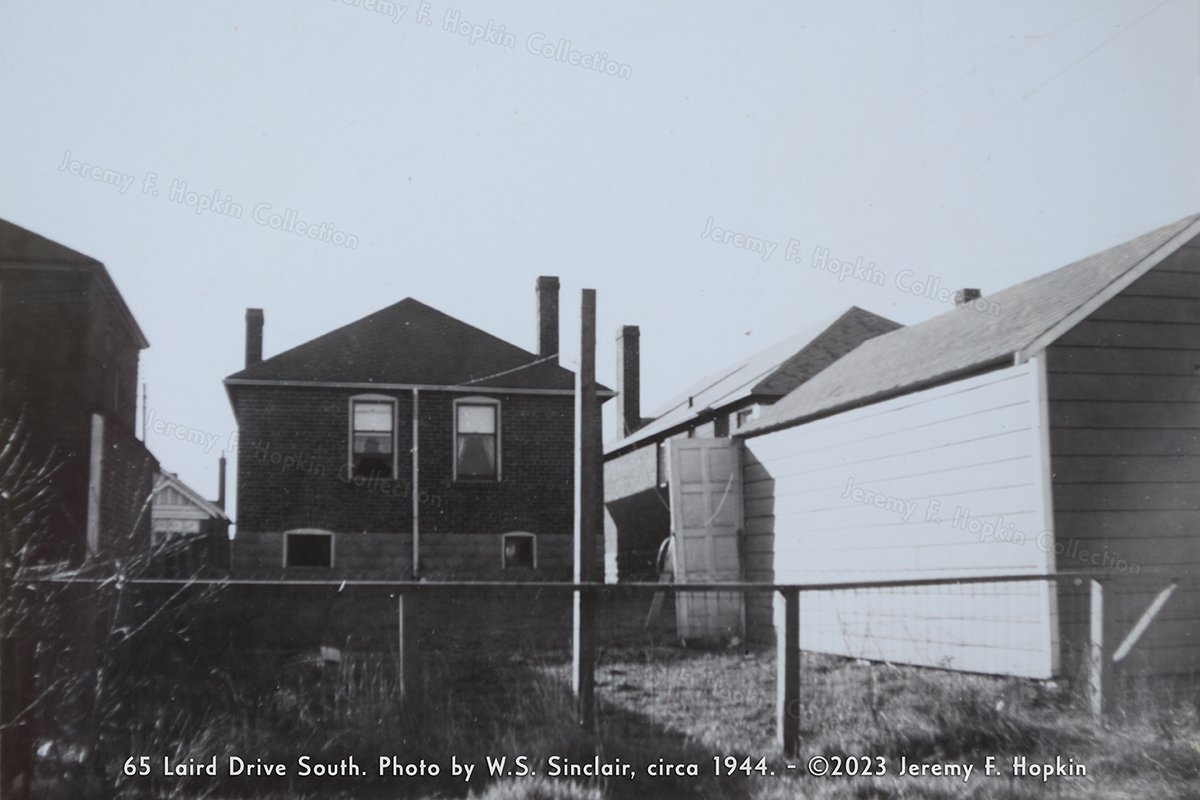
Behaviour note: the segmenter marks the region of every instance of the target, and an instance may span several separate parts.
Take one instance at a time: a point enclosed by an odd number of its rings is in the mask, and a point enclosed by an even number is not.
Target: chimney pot
[[[543,358],[554,356],[557,364],[559,349],[559,279],[554,276],[542,276],[537,279],[536,287],[538,307],[538,355]]]
[[[981,298],[982,294],[981,290],[977,288],[964,288],[955,292],[954,297],[954,302],[955,306],[963,306]]]
[[[619,395],[619,404],[620,424],[623,436],[628,436],[641,427],[642,422],[640,412],[640,330],[638,326],[627,325],[620,328],[617,335],[617,388]]]
[[[248,368],[262,362],[263,344],[264,313],[261,308],[247,308],[246,315],[245,367]]]

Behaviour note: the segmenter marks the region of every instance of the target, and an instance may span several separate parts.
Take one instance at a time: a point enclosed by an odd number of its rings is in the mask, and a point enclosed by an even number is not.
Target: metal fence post
[[[784,601],[784,618],[782,631],[777,631],[776,641],[777,653],[777,700],[776,717],[777,739],[785,755],[793,755],[798,751],[801,707],[800,694],[801,660],[800,643],[799,590],[794,588],[779,589]]]

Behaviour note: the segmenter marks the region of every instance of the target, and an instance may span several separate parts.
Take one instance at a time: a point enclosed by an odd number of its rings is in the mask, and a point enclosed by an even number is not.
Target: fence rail
[[[364,579],[329,580],[317,579],[289,580],[265,578],[128,578],[125,583],[150,587],[222,586],[316,588],[332,589],[371,588],[390,590],[396,597],[397,664],[402,694],[411,691],[410,681],[419,652],[415,641],[413,620],[422,595],[496,590],[567,593],[576,597],[623,594],[671,595],[718,592],[777,595],[781,600],[781,630],[776,630],[776,740],[786,754],[798,751],[802,702],[801,657],[802,597],[817,593],[863,593],[1005,584],[1044,583],[1080,586],[1079,596],[1086,607],[1081,655],[1086,671],[1085,687],[1089,710],[1100,720],[1109,709],[1113,695],[1114,666],[1128,656],[1177,587],[1200,585],[1200,577],[1163,570],[1133,575],[1117,575],[1103,571],[1076,571],[1034,574],[979,575],[861,581],[838,581],[795,583],[732,582],[709,583],[619,583],[552,581],[423,581]],[[578,718],[582,725],[591,729],[595,720],[594,692],[579,688],[594,686],[596,663],[594,647],[578,648],[581,638],[595,642],[596,620],[591,616],[575,614],[571,633],[573,645],[572,684],[575,689]],[[1106,609],[1106,599],[1116,587],[1151,587],[1157,590],[1152,601],[1126,632],[1118,630]],[[84,584],[111,584],[117,579],[75,573],[44,577],[31,583]]]

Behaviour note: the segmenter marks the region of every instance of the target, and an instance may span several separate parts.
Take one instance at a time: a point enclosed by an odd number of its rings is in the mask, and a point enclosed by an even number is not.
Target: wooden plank
[[[1195,404],[1181,403],[1085,402],[1060,400],[1052,404],[1050,411],[1052,428],[1059,427],[1175,429],[1196,427],[1198,413]]]
[[[1156,269],[1134,282],[1123,294],[1127,296],[1144,297],[1179,297],[1200,299],[1200,272],[1173,271],[1166,269]]]
[[[1187,509],[1159,511],[1106,511],[1102,510],[1062,513],[1056,519],[1056,531],[1060,537],[1077,537],[1099,539],[1118,538],[1146,542],[1158,538],[1182,538],[1195,537],[1200,516],[1195,508]],[[1200,556],[1200,541],[1197,545],[1197,556]]]
[[[1089,628],[1088,665],[1088,686],[1089,704],[1092,714],[1098,720],[1102,720],[1113,698],[1113,671],[1107,662],[1105,606],[1105,595],[1104,588],[1100,581],[1092,580],[1090,586],[1088,609]]]
[[[1107,347],[1134,347],[1183,350],[1194,349],[1196,341],[1200,341],[1200,323],[1187,324],[1140,320],[1119,322],[1085,320],[1057,340],[1058,344],[1071,345],[1082,344]]]
[[[1058,428],[1051,431],[1052,452],[1060,456],[1129,456],[1133,455],[1148,456],[1200,456],[1200,428],[1161,429]]]
[[[764,476],[769,464],[769,476],[777,480],[791,471],[784,467],[793,459],[805,464],[837,462],[849,452],[855,455],[877,451],[886,455],[898,455],[939,446],[976,442],[987,436],[1026,429],[1030,424],[1027,409],[1030,374],[1027,365],[1022,365],[1025,371],[1003,382],[976,386],[967,391],[930,397],[919,391],[920,402],[911,402],[908,396],[866,407],[874,412],[868,416],[860,409],[749,440],[747,445],[764,471],[752,470],[748,473],[752,479]],[[1003,419],[1006,426],[980,433],[978,418]]]
[[[1088,321],[1146,321],[1160,323],[1181,323],[1200,324],[1200,299],[1174,296],[1168,297],[1140,297],[1133,294],[1126,294],[1115,297],[1099,309],[1090,317]]]
[[[776,722],[777,740],[786,756],[798,754],[800,741],[801,699],[801,671],[799,592],[793,590],[783,592],[782,636],[777,636],[777,687]]]
[[[1056,481],[1063,483],[1145,483],[1150,482],[1175,483],[1200,482],[1200,460],[1191,459],[1186,456],[1174,457],[1131,456],[1118,458],[1107,458],[1096,456],[1061,456],[1053,459]]]
[[[1138,511],[1152,511],[1193,510],[1200,507],[1200,487],[1195,484],[1161,483],[1129,483],[1119,484],[1056,484],[1054,488],[1054,505],[1056,512],[1125,510]]]
[[[1200,350],[1193,346],[1189,348],[1168,350],[1154,350],[1114,347],[1101,347],[1085,344],[1074,346],[1057,344],[1048,350],[1048,368],[1050,372],[1142,374],[1194,376],[1200,363]]]
[[[1056,373],[1050,382],[1050,396],[1052,400],[1105,401],[1113,400],[1124,401],[1182,402],[1200,402],[1200,371],[1188,376],[1158,376],[1102,374],[1072,374]]]
[[[86,527],[86,545],[89,553],[95,555],[101,551],[101,517],[104,468],[105,436],[105,418],[99,414],[92,414],[90,437]]]
[[[1132,650],[1175,591],[1178,584],[1171,584],[1156,596],[1154,600],[1147,608],[1127,635],[1117,647],[1112,656],[1112,662],[1116,663],[1122,661]]]
[[[1165,271],[1195,273],[1200,273],[1200,248],[1196,247],[1193,240],[1189,245],[1181,248],[1174,252],[1152,271]]]

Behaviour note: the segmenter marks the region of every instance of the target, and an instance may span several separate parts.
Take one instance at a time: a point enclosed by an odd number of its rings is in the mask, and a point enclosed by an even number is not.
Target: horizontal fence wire
[[[376,773],[380,754],[397,752],[396,770],[423,761],[446,766],[449,753],[481,765],[493,754],[526,754],[543,765],[553,755],[564,765],[600,762],[646,772],[690,764],[705,770],[711,796],[740,796],[736,775],[722,774],[729,759],[785,774],[791,767],[779,740],[781,720],[790,715],[805,749],[829,755],[875,752],[923,757],[1031,750],[1047,721],[1066,715],[1087,723],[1090,705],[1093,580],[1102,580],[1109,614],[1104,657],[1109,660],[1147,607],[1170,585],[1195,586],[1169,574],[1114,577],[1103,572],[859,582],[672,584],[171,579],[60,575],[20,582],[40,613],[23,628],[38,644],[31,650],[34,702],[21,720],[36,732],[41,780],[73,773],[80,719],[102,706],[98,746],[110,774],[124,755],[151,751],[182,760],[250,753],[264,760],[293,761],[299,751],[332,761],[350,754],[372,770],[371,781],[346,784],[366,797],[395,787]],[[1122,663],[1114,688],[1163,713],[1196,696],[1193,685],[1149,693],[1153,634],[1147,632]],[[582,729],[575,689],[576,606],[585,597],[594,609],[595,725]],[[797,599],[797,692],[784,707],[780,670],[789,595]],[[166,796],[179,782],[156,780],[138,783],[116,773],[110,779],[123,796]],[[696,792],[695,776],[666,774],[657,785],[662,797]],[[425,776],[422,792],[459,792],[461,778]],[[621,793],[615,776],[580,775],[582,783]],[[89,675],[104,676],[100,699],[82,689]]]

